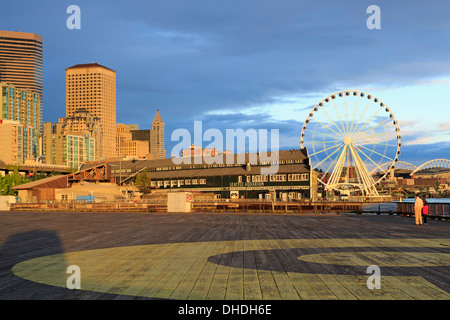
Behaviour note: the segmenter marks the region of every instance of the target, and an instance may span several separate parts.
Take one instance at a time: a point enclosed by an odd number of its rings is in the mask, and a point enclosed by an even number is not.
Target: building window
[[[307,174],[292,174],[292,181],[308,181],[309,175]]]
[[[284,174],[278,174],[276,175],[271,175],[270,177],[270,181],[273,182],[281,182],[286,181],[286,175]]]

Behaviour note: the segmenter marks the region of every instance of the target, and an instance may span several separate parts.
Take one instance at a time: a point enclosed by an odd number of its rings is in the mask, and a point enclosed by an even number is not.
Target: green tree
[[[17,195],[18,192],[16,190],[12,190],[13,187],[20,185],[28,181],[19,174],[18,167],[14,167],[13,172],[8,174],[7,174],[3,177],[0,176],[0,190],[2,195]]]
[[[140,173],[136,176],[135,184],[139,186],[149,186],[151,181],[150,177],[146,171],[144,171]]]
[[[146,171],[143,171],[136,176],[135,183],[138,187],[141,192],[145,193],[149,193],[150,191],[150,185],[151,181],[150,177]]]

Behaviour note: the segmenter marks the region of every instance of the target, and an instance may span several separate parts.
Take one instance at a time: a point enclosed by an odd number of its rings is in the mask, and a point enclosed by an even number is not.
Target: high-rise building
[[[17,121],[5,120],[0,119],[0,160],[7,164],[13,164],[17,165],[24,164],[26,160],[33,159],[32,150],[32,139],[34,128],[31,126],[24,125]]]
[[[95,139],[90,136],[89,133],[77,132],[68,132],[65,127],[64,123],[59,122],[55,124],[47,122],[44,126],[43,150],[46,163],[56,165],[65,165],[77,169],[85,162],[95,160]]]
[[[83,109],[89,112],[91,115],[100,119],[102,131],[102,149],[101,154],[96,158],[101,159],[112,158],[116,156],[116,72],[97,63],[91,63],[89,64],[79,64],[66,69],[66,118],[73,116],[77,110]]]
[[[86,109],[79,108],[81,109],[76,110],[72,116],[64,118],[59,118],[58,123],[62,124],[62,129],[65,134],[73,133],[87,135],[95,139],[95,154],[96,158],[95,160],[99,159],[98,155],[102,153],[102,135],[103,135],[100,118],[92,116]]]
[[[117,155],[120,157],[128,157],[143,158],[148,154],[149,146],[147,141],[133,140],[129,125],[119,123],[117,126],[116,137]]]
[[[165,159],[164,140],[164,127],[165,125],[158,109],[157,112],[152,123],[152,129],[139,130],[137,125],[127,125],[130,129],[132,136],[132,140],[147,141],[149,148],[147,158],[151,157],[153,159]]]
[[[156,159],[157,159],[156,148],[155,149],[156,143],[156,132],[151,129],[139,129],[137,128],[130,131],[132,135],[132,140],[146,141],[148,143],[147,158]]]
[[[32,141],[32,158],[36,158],[41,153],[39,149],[39,140],[42,134],[43,127],[42,126],[42,106],[40,96],[39,94],[32,90],[18,89],[15,85],[6,83],[0,83],[0,119],[7,120],[17,121],[23,125],[34,127]]]
[[[6,82],[15,85],[16,88],[29,91],[33,91],[39,94],[41,105],[43,101],[43,55],[42,36],[33,33],[29,33],[8,31],[0,31],[0,82]]]
[[[159,109],[158,109],[156,114],[152,123],[152,129],[156,134],[156,143],[155,147],[151,146],[151,148],[155,148],[149,153],[155,153],[157,159],[165,159],[165,155],[166,151],[164,148],[164,127],[165,125],[160,114]]]

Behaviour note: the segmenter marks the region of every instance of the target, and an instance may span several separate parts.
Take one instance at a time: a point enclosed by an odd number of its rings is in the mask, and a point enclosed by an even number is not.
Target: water
[[[389,203],[369,203],[363,204],[363,214],[378,214],[379,210],[382,214],[387,214],[390,212],[395,213],[397,210],[397,202],[393,202]],[[450,203],[450,198],[427,198],[427,202],[431,204],[436,203]],[[403,202],[412,203],[416,200],[413,198],[406,198],[408,199],[403,199]]]
[[[450,203],[450,198],[426,198],[427,202],[430,203]],[[413,198],[407,198],[402,200],[404,201],[402,202],[413,202],[416,200]]]

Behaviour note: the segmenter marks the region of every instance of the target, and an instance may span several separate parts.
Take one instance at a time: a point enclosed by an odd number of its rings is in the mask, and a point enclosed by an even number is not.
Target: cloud
[[[413,164],[417,166],[421,164],[430,160],[437,159],[450,159],[450,142],[446,141],[447,142],[430,143],[410,145],[406,145],[402,146],[401,150],[401,154],[399,158],[400,161],[405,161]]]
[[[450,122],[444,122],[446,123],[442,123],[438,125],[438,129],[436,130],[443,131],[449,133],[450,133]]]
[[[78,1],[82,16],[82,30],[68,30],[65,25],[67,17],[65,10],[72,3],[68,1],[19,1],[4,2],[2,9],[2,29],[35,32],[44,35],[44,120],[56,122],[57,118],[65,115],[65,80],[64,69],[75,64],[96,61],[117,71],[117,122],[136,123],[148,129],[158,107],[166,124],[166,133],[176,128],[189,126],[196,120],[203,120],[208,126],[220,128],[235,127],[279,128],[284,147],[295,146],[300,134],[302,122],[313,105],[331,93],[356,87],[375,88],[396,88],[410,84],[423,84],[430,79],[448,76],[450,69],[448,62],[450,21],[447,16],[449,7],[447,1],[438,0],[425,4],[421,1],[397,2],[380,0],[376,2],[382,10],[382,30],[370,30],[366,28],[366,8],[370,3],[319,1],[308,2],[293,0],[278,1],[234,0],[218,2],[205,0],[133,1],[133,5],[120,1]],[[400,118],[405,143],[416,144],[428,139],[430,143],[444,137],[417,123],[408,128]]]

